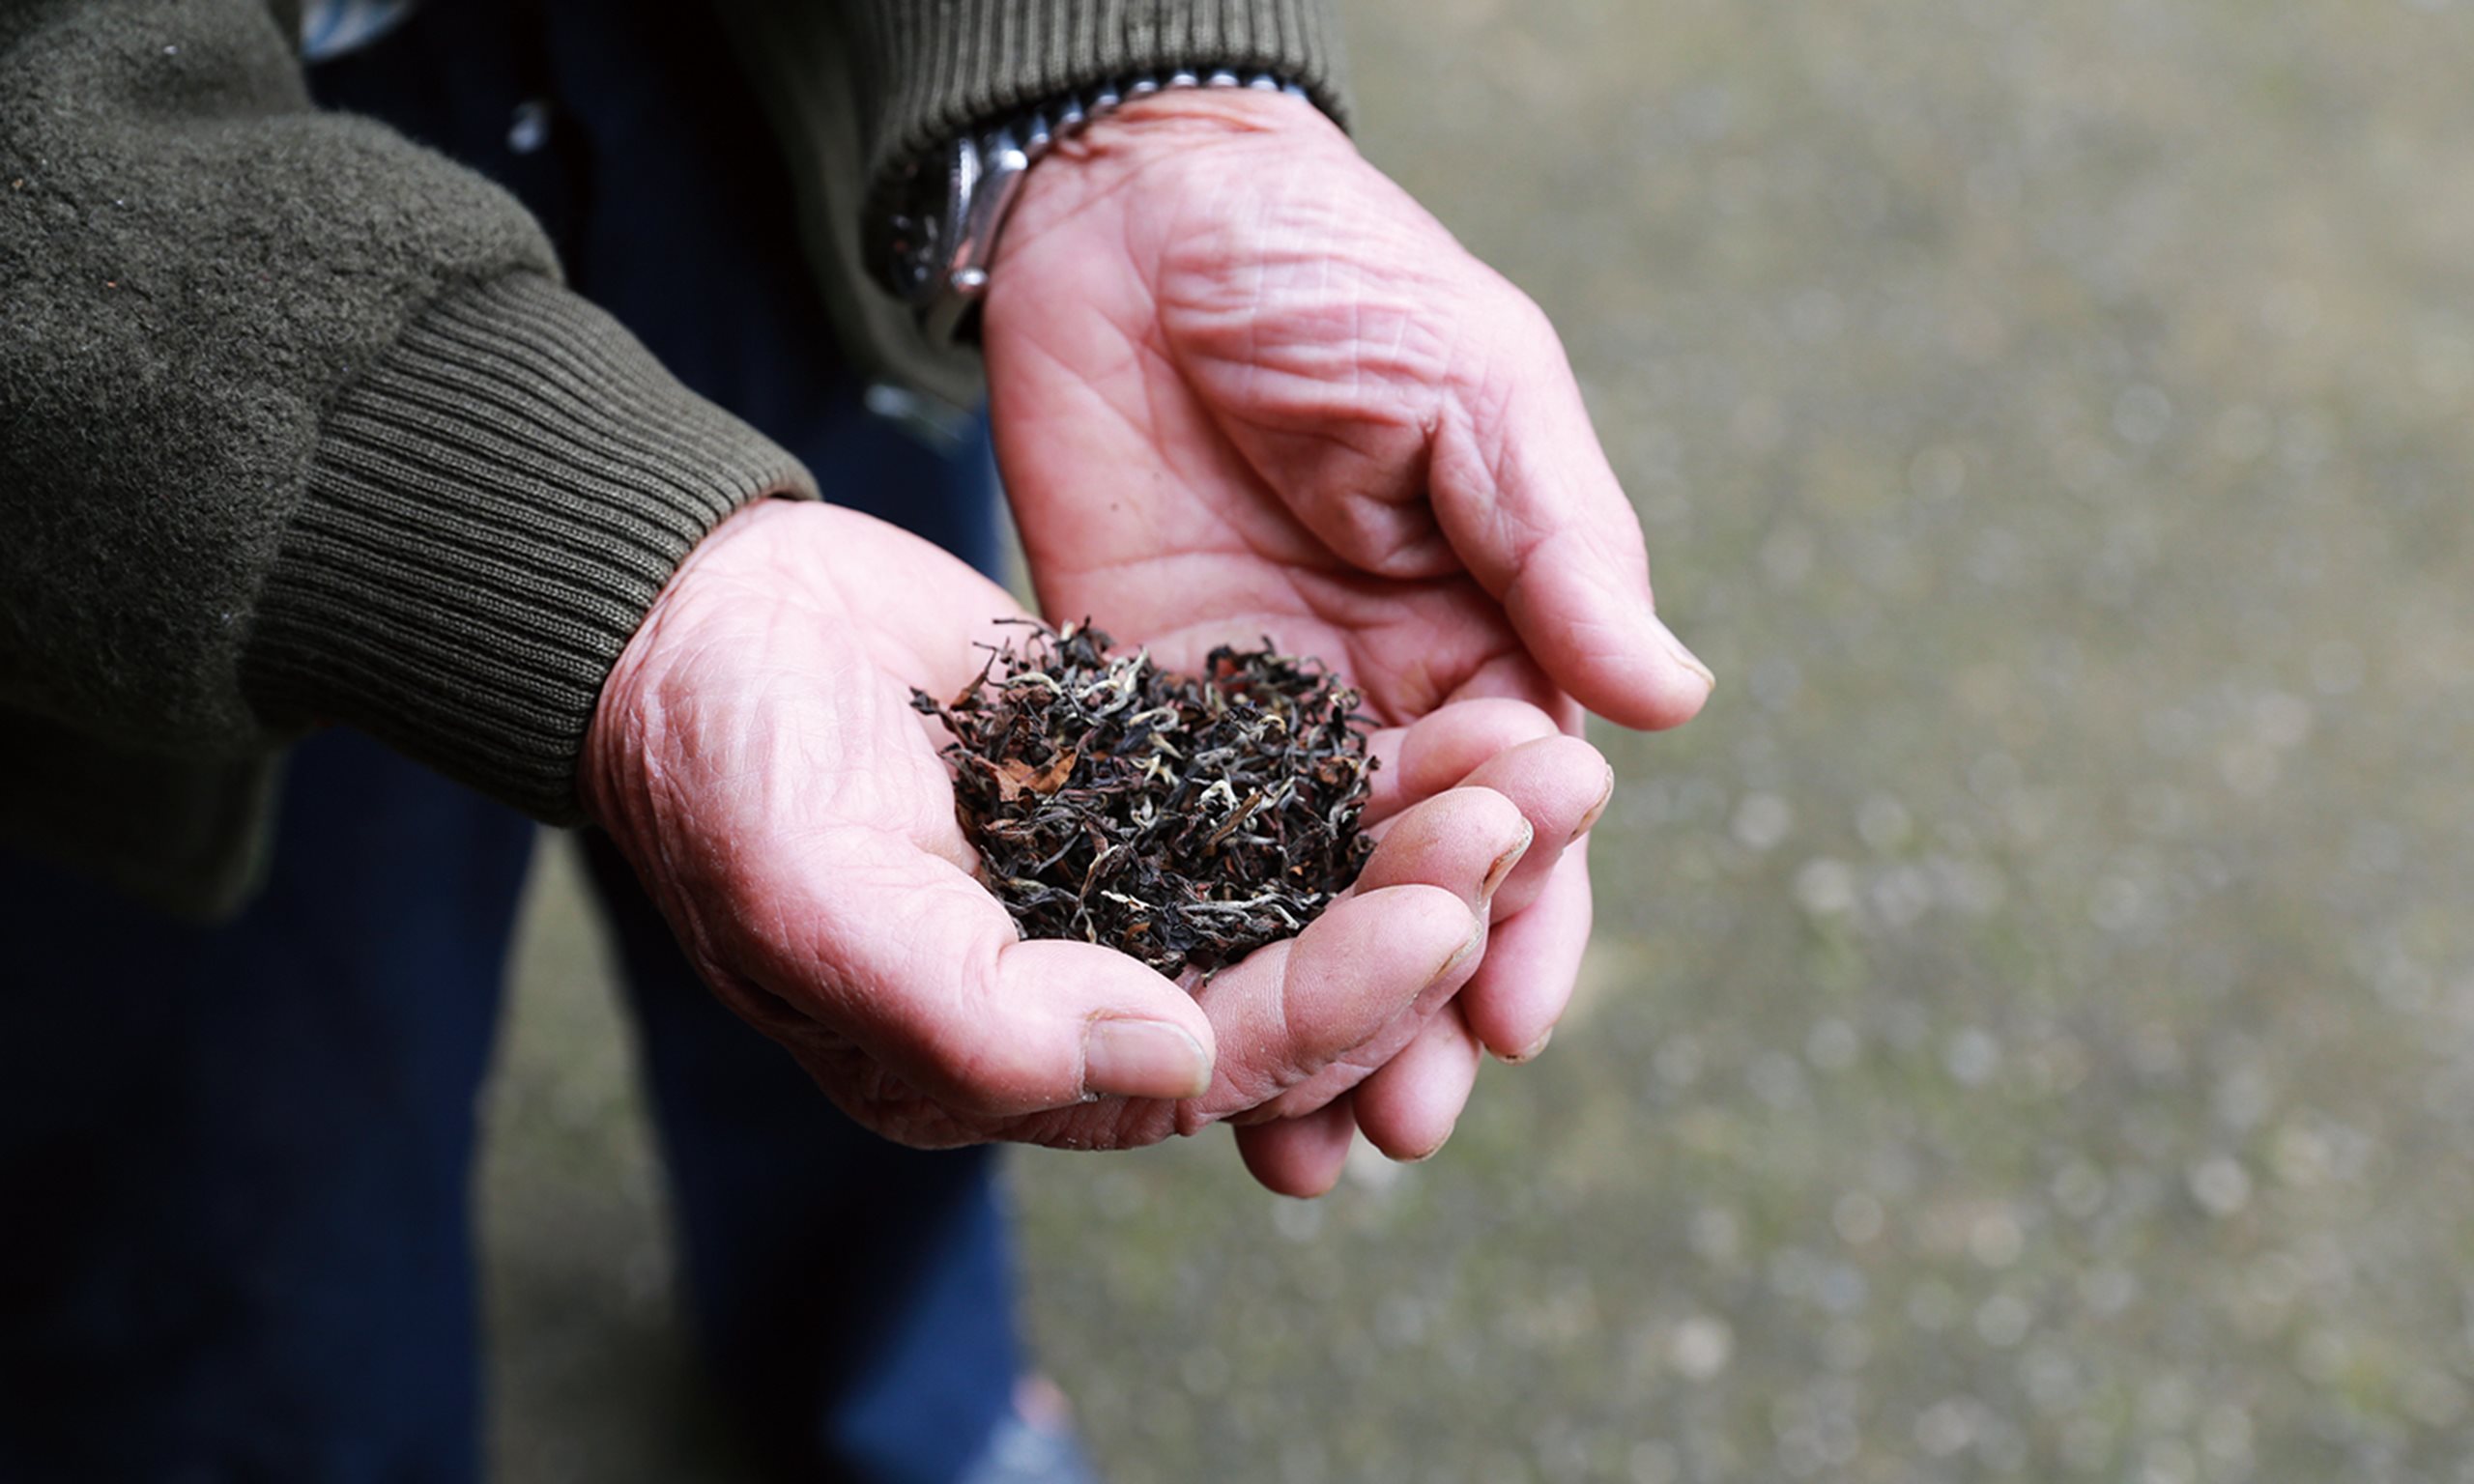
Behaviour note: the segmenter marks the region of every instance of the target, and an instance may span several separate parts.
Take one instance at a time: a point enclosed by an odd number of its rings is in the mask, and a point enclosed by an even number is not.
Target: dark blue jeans
[[[529,822],[348,734],[300,748],[288,781],[272,886],[239,922],[209,928],[167,922],[22,857],[0,860],[0,1480],[461,1481],[476,1475],[477,1393],[469,1200],[475,1096],[488,1061],[514,903],[534,839]],[[897,519],[986,566],[992,553],[992,489],[984,443],[955,458],[931,454],[863,412],[800,263],[779,166],[701,6],[434,3],[400,33],[314,75],[325,102],[373,113],[500,178],[532,206],[559,242],[573,283],[629,324],[678,375],[801,455],[836,500]],[[696,982],[622,865],[595,841],[591,873],[626,966],[698,1320],[722,1390],[784,1477],[941,1482],[969,1461],[1008,1403],[1017,1365],[1005,1236],[983,1151],[927,1155],[887,1146],[839,1117],[788,1058],[722,1011]]]

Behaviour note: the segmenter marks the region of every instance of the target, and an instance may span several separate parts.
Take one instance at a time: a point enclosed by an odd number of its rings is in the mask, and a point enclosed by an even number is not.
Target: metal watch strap
[[[930,338],[941,345],[976,338],[978,305],[987,289],[997,242],[1027,172],[1061,138],[1069,138],[1132,100],[1165,91],[1194,88],[1249,89],[1308,98],[1305,88],[1269,73],[1221,70],[1202,72],[1184,71],[1110,81],[1045,102],[988,128],[957,139],[936,157],[913,166],[888,223],[881,271],[895,294],[910,305]]]

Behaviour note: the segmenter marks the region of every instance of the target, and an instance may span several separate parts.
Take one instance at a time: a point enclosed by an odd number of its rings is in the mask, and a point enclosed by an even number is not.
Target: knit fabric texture
[[[243,679],[257,710],[281,722],[341,721],[550,823],[581,822],[573,780],[603,681],[661,588],[695,543],[738,505],[768,494],[815,494],[810,477],[790,455],[672,379],[616,321],[540,276],[521,273],[442,298],[330,412],[302,499],[258,604]]]
[[[869,163],[877,184],[969,128],[1047,100],[1116,78],[1186,68],[1267,71],[1303,86],[1326,112],[1344,121],[1338,27],[1327,0],[874,0],[858,7],[863,103],[874,119]]]

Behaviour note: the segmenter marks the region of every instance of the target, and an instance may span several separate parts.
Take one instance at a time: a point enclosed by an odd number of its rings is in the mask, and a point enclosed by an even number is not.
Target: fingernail
[[[1101,1017],[1090,1022],[1084,1041],[1083,1087],[1087,1095],[1175,1099],[1201,1096],[1210,1087],[1211,1062],[1198,1043],[1181,1028],[1165,1022],[1126,1017]]]
[[[1443,1138],[1430,1148],[1422,1153],[1404,1156],[1395,1162],[1405,1164],[1422,1164],[1434,1158],[1448,1143],[1453,1129],[1448,1129]]]
[[[1616,775],[1610,765],[1607,771],[1605,784],[1597,799],[1585,813],[1568,838],[1567,846],[1588,833],[1602,816],[1610,803],[1617,785]]]
[[[1675,636],[1662,620],[1654,617],[1653,621],[1656,627],[1655,635],[1677,662],[1702,678],[1706,684],[1713,688],[1716,682],[1713,671]]]
[[[1476,920],[1468,936],[1429,978],[1428,985],[1436,984],[1457,973],[1482,946],[1486,935],[1486,919],[1481,914]]]
[[[1480,893],[1482,900],[1489,900],[1523,856],[1534,840],[1535,828],[1523,819],[1521,837],[1517,842],[1494,861],[1481,886]]]
[[[1551,1027],[1528,1047],[1518,1052],[1502,1058],[1506,1063],[1514,1065],[1526,1063],[1539,1056],[1546,1050],[1554,1036],[1554,1031]]]

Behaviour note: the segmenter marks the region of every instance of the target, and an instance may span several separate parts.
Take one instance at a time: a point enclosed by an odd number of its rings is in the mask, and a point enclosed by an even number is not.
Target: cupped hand
[[[589,810],[633,864],[700,972],[733,1010],[788,1047],[841,1108],[882,1135],[921,1147],[1004,1139],[1090,1148],[1141,1145],[1308,1092],[1329,1102],[1414,1040],[1474,971],[1491,899],[1513,888],[1531,827],[1508,785],[1405,789],[1418,755],[1489,746],[1488,707],[1461,708],[1382,743],[1398,759],[1375,812],[1389,822],[1362,885],[1294,939],[1263,948],[1193,993],[1129,956],[1086,943],[1019,941],[1009,915],[971,875],[975,858],[958,824],[939,728],[909,705],[912,687],[951,697],[969,685],[1017,605],[999,588],[934,547],[874,519],[824,505],[766,502],[733,517],[690,556],[623,653],[605,689],[587,746],[583,788]]]
[[[1362,689],[1378,719],[1400,728],[1478,699],[1498,703],[1412,743],[1393,774],[1404,801],[1469,783],[1511,797],[1539,841],[1492,900],[1491,943],[1474,981],[1446,1013],[1429,1015],[1351,1098],[1332,1090],[1351,1072],[1334,1071],[1269,1106],[1242,1141],[1265,1183],[1303,1194],[1328,1185],[1356,1127],[1396,1158],[1432,1153],[1465,1101],[1482,1046],[1514,1061],[1539,1050],[1570,992],[1591,915],[1581,838],[1612,788],[1602,758],[1575,740],[1582,706],[1639,728],[1680,725],[1707,699],[1712,676],[1656,617],[1639,527],[1601,452],[1556,335],[1531,301],[1469,254],[1307,103],[1280,95],[1218,90],[1162,93],[1058,146],[1030,175],[995,266],[983,327],[998,451],[1041,606],[1053,615],[1092,614],[1165,655],[1268,633],[1285,649],[1322,656]]]

